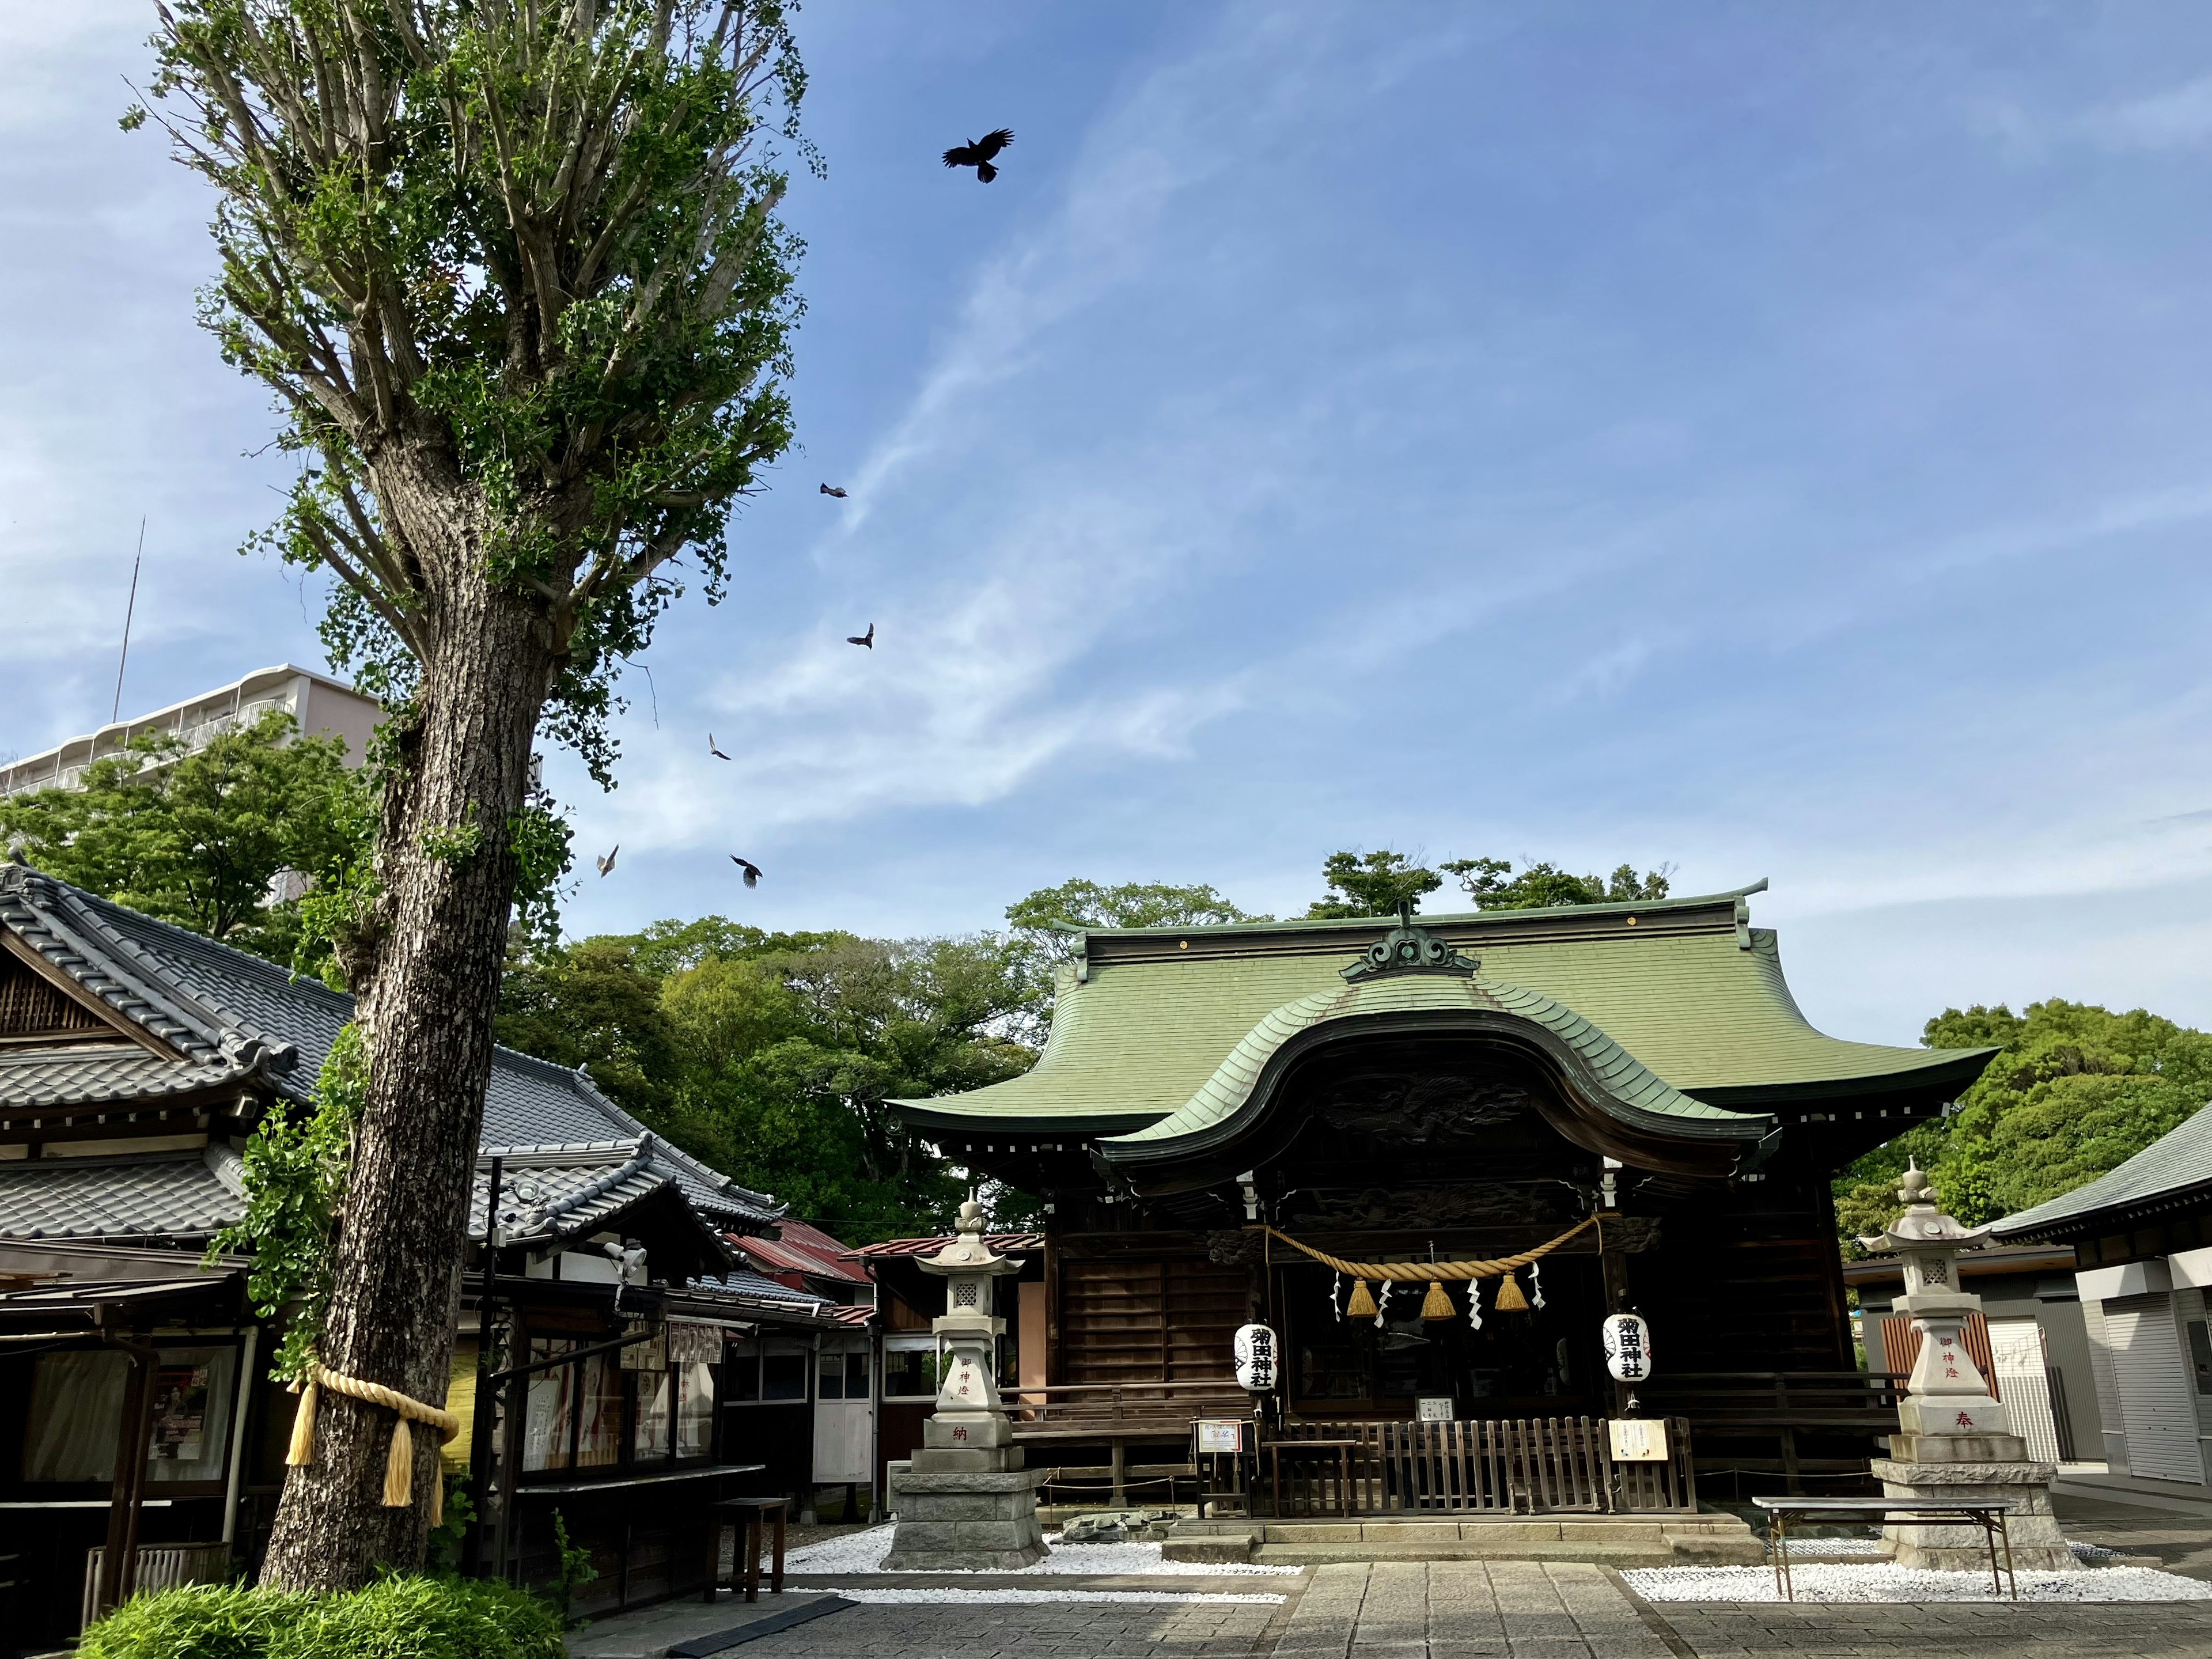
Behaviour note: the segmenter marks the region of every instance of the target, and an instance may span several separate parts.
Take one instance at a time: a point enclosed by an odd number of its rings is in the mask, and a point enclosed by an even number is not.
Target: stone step
[[[1316,1565],[1367,1560],[1553,1559],[1623,1565],[1756,1565],[1765,1559],[1763,1541],[1737,1517],[1720,1514],[1660,1518],[1574,1517],[1486,1521],[1257,1522],[1196,1534],[1180,1526],[1162,1548],[1166,1559],[1189,1562]]]

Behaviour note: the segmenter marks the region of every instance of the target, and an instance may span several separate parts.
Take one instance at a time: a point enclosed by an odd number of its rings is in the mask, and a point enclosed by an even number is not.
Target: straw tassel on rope
[[[1515,1278],[1510,1273],[1503,1277],[1493,1301],[1494,1310],[1500,1312],[1520,1312],[1528,1310],[1528,1305]]]
[[[1347,1261],[1306,1245],[1267,1226],[1262,1231],[1311,1259],[1358,1280],[1372,1280],[1381,1283],[1419,1283],[1425,1280],[1466,1281],[1506,1275],[1535,1261],[1599,1223],[1595,1214],[1546,1243],[1512,1255],[1485,1261],[1381,1263]],[[1356,1305],[1364,1286],[1355,1286],[1355,1304],[1346,1310],[1351,1317],[1366,1316]]]
[[[1353,1290],[1346,1309],[1346,1316],[1352,1319],[1372,1318],[1376,1315],[1377,1310],[1364,1278],[1355,1279]]]
[[[410,1419],[439,1429],[441,1443],[450,1442],[460,1433],[460,1419],[454,1414],[388,1388],[331,1370],[310,1358],[304,1382],[292,1384],[301,1395],[286,1462],[292,1468],[313,1463],[315,1447],[315,1422],[321,1388],[394,1411],[397,1418],[386,1460],[381,1502],[387,1507],[406,1507],[411,1503],[414,1453]],[[434,1528],[442,1522],[442,1474],[433,1480],[429,1499],[429,1522]]]
[[[1445,1321],[1455,1317],[1455,1310],[1440,1281],[1431,1279],[1420,1311],[1423,1321]]]

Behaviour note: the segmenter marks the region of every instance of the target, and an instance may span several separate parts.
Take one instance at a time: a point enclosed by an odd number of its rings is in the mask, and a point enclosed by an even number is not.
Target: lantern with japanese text
[[[1601,1326],[1601,1346],[1609,1373],[1617,1382],[1633,1382],[1647,1380],[1652,1371],[1650,1328],[1642,1316],[1629,1312],[1607,1316]]]
[[[1275,1332],[1265,1324],[1248,1324],[1239,1328],[1235,1334],[1233,1350],[1236,1380],[1240,1387],[1251,1394],[1272,1392],[1276,1387],[1279,1345]]]

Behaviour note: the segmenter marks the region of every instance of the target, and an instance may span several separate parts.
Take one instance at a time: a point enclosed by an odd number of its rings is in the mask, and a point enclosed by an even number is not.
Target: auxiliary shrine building
[[[1234,1333],[1249,1322],[1272,1326],[1281,1343],[1276,1435],[1394,1421],[1606,1419],[1625,1404],[1599,1350],[1604,1316],[1632,1309],[1648,1320],[1655,1364],[1639,1403],[1693,1430],[1699,1468],[1796,1477],[1858,1469],[1896,1419],[1882,1380],[1858,1373],[1828,1187],[1838,1168],[1953,1101],[1994,1051],[1898,1048],[1832,1039],[1808,1023],[1785,983],[1775,933],[1751,926],[1747,899],[1764,884],[1705,897],[1455,915],[1087,932],[1062,970],[1048,1045],[1027,1075],[966,1094],[895,1103],[906,1121],[963,1163],[1046,1200],[1045,1236],[1002,1310],[1012,1318],[1006,1379],[1023,1389],[1017,1437],[1032,1440],[1031,1466],[1113,1458],[1116,1489],[1148,1437],[1164,1451],[1231,1371]],[[1492,1262],[1552,1246],[1508,1279],[1361,1283],[1317,1256],[1352,1264]]]

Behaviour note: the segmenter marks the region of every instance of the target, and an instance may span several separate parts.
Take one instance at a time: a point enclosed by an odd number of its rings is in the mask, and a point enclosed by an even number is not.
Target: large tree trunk
[[[491,592],[478,555],[447,564],[460,577],[431,618],[437,646],[423,665],[416,716],[386,796],[378,862],[384,885],[357,1014],[368,1035],[371,1065],[333,1263],[336,1285],[319,1352],[326,1366],[440,1405],[447,1394],[465,1217],[492,1056],[493,1024],[514,878],[507,827],[527,799],[532,739],[554,670],[553,647],[534,608],[517,595]],[[413,1568],[424,1555],[429,1493],[439,1477],[436,1431],[415,1431],[414,1503],[406,1508],[383,1508],[380,1495],[395,1415],[323,1390],[313,1462],[289,1472],[262,1573],[263,1583],[295,1590],[343,1590],[370,1582],[379,1565]],[[406,493],[409,481],[380,466],[380,497],[417,533],[444,507],[447,537],[471,517],[457,492],[441,502]],[[477,826],[478,849],[462,856],[440,834]]]

